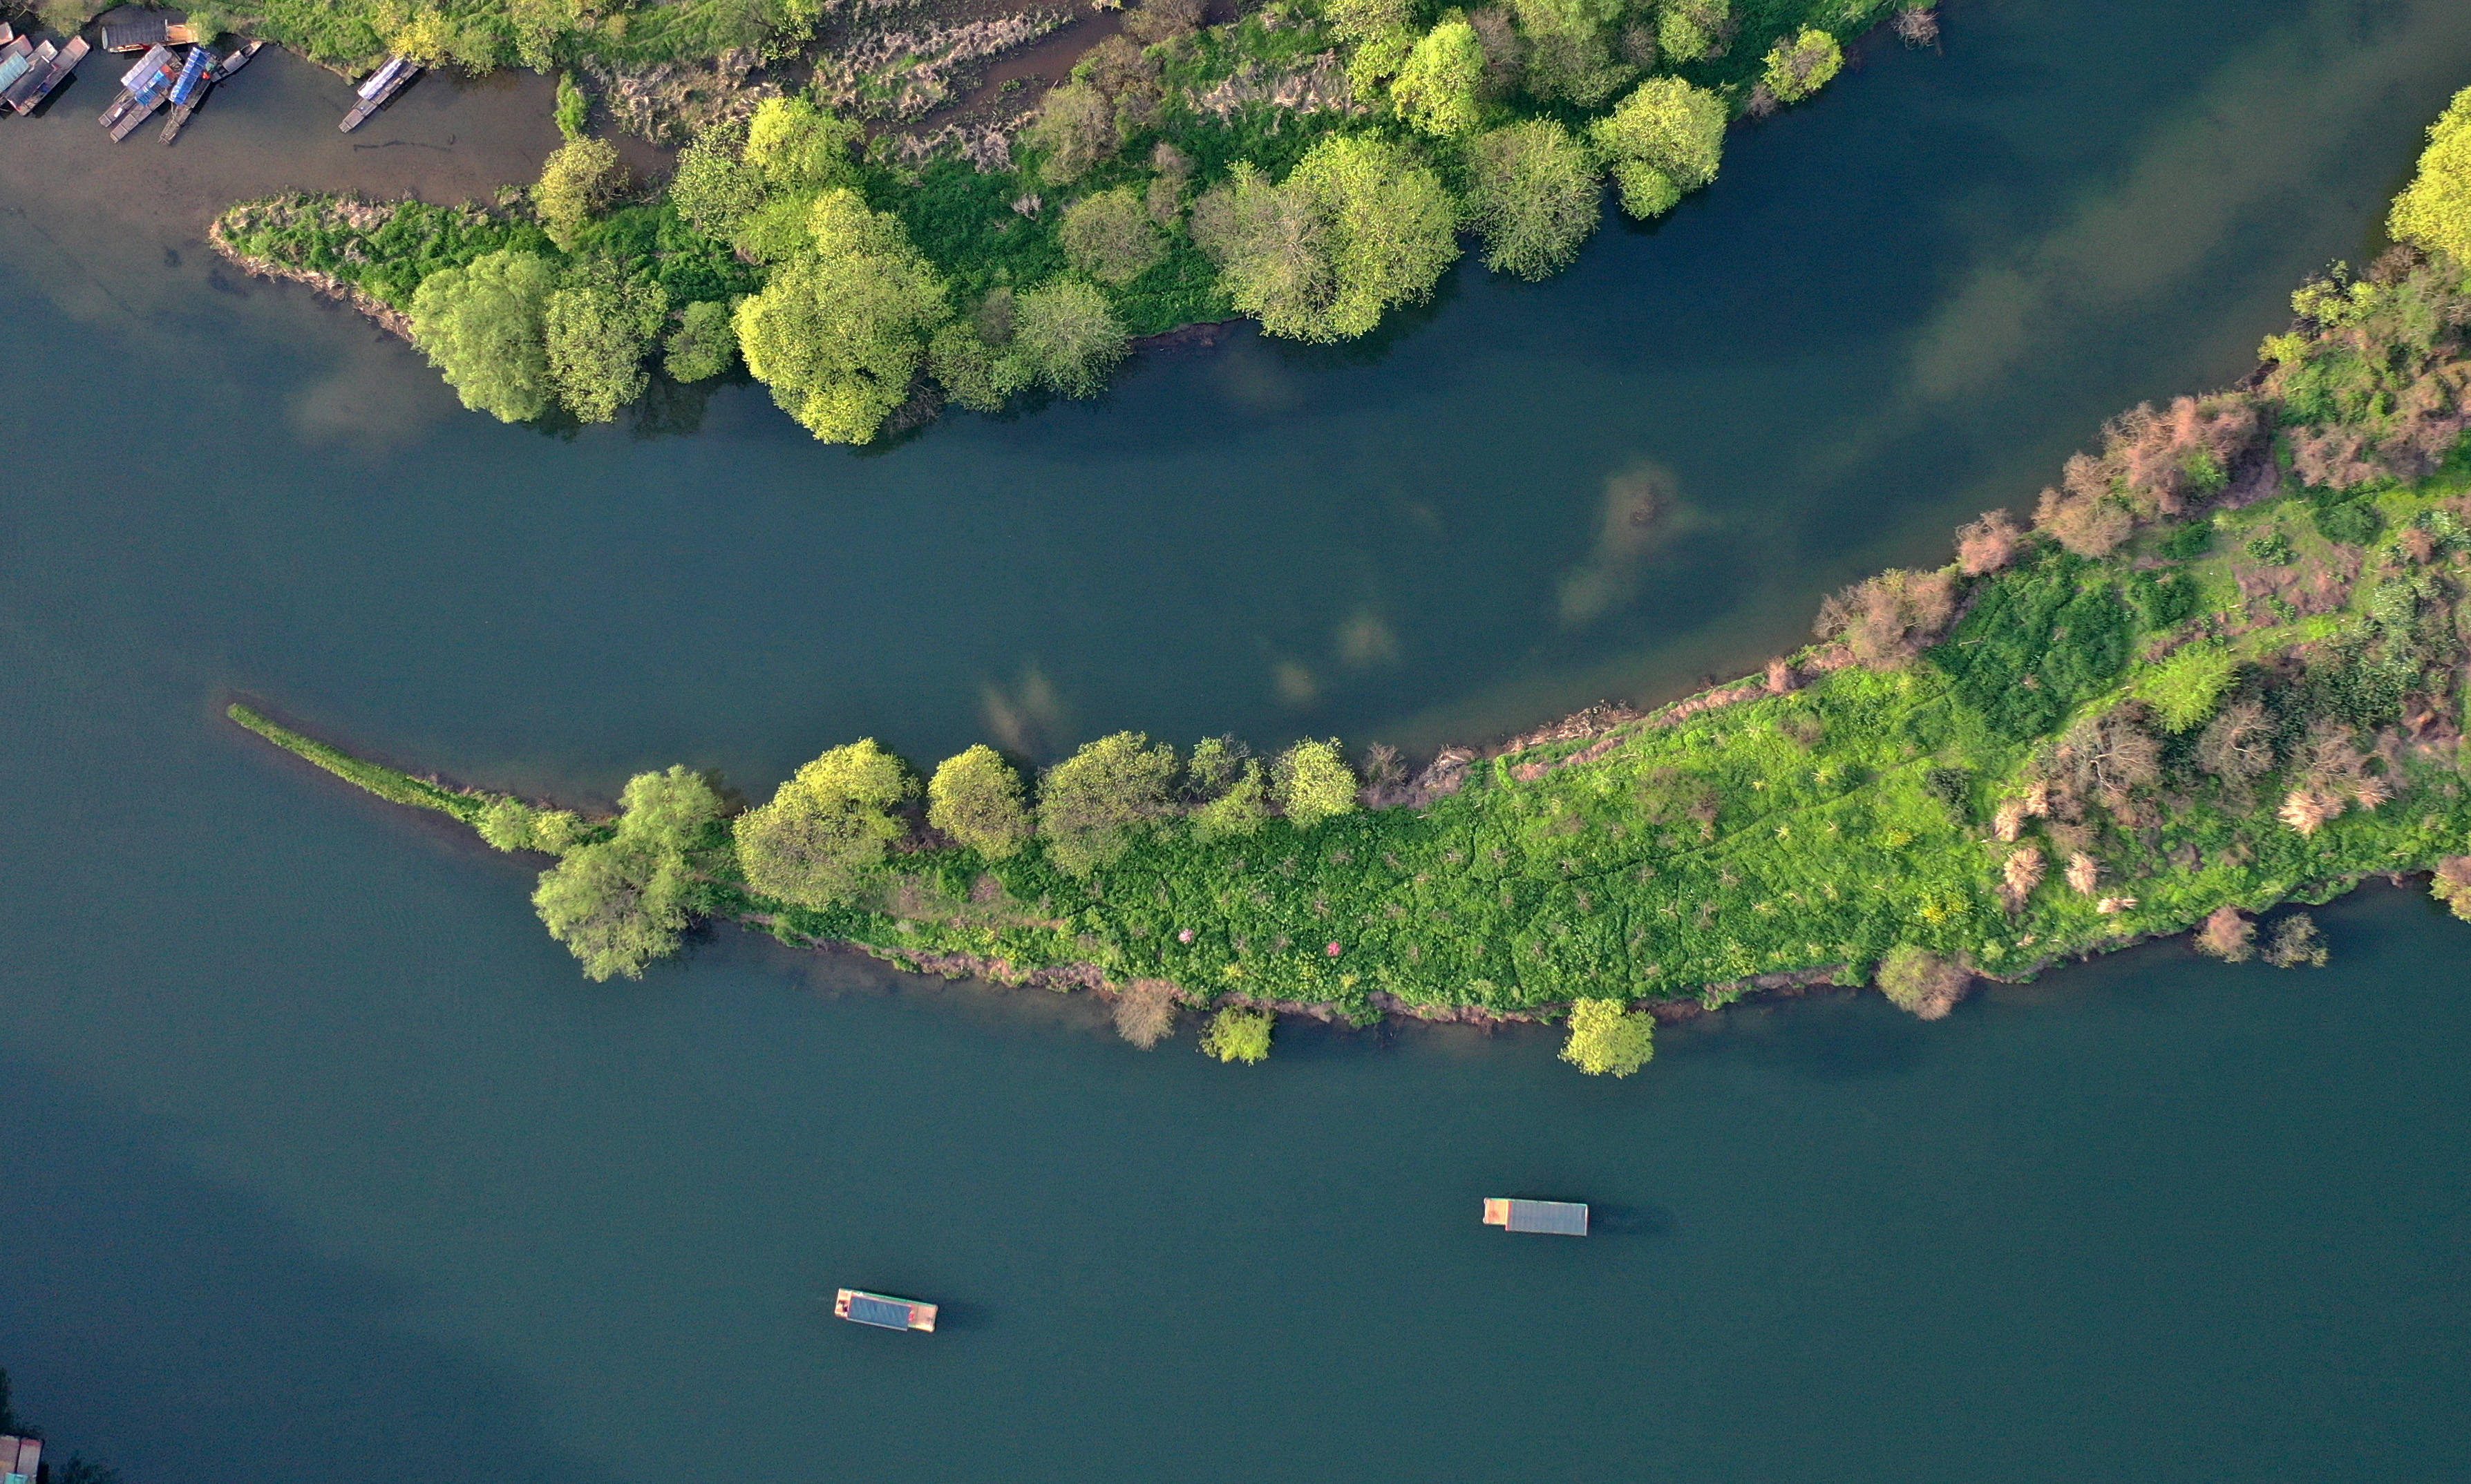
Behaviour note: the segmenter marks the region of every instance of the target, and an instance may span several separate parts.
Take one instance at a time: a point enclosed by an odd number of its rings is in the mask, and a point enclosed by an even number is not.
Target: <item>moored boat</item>
[[[836,1291],[835,1315],[853,1322],[878,1328],[932,1332],[935,1327],[938,1306],[912,1300],[844,1288]]]
[[[1583,1237],[1588,1236],[1589,1208],[1584,1203],[1534,1200],[1516,1198],[1487,1198],[1483,1203],[1483,1222],[1513,1232]]]
[[[421,70],[419,65],[406,57],[392,57],[356,89],[359,102],[345,116],[340,127],[342,131],[350,132],[387,102]]]

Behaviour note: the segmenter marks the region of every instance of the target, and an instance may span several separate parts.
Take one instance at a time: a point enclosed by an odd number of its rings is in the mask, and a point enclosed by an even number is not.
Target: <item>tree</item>
[[[2245,962],[2255,955],[2256,924],[2236,907],[2225,905],[2211,912],[2194,937],[2194,946],[2199,952],[2229,963]]]
[[[1966,993],[1972,975],[1961,962],[1943,958],[1913,944],[1899,944],[1889,951],[1876,970],[1876,983],[1891,1002],[1925,1021],[1944,1018]]]
[[[990,413],[1001,411],[1011,397],[1033,383],[1036,374],[1022,356],[1012,353],[1008,328],[1004,345],[990,344],[979,322],[958,318],[942,326],[930,341],[928,359],[931,374],[954,402],[972,411]]]
[[[1103,390],[1109,372],[1128,354],[1129,336],[1099,290],[1082,279],[1056,278],[1019,296],[1013,349],[1040,382],[1061,394],[1083,399]]]
[[[2263,956],[2267,962],[2276,967],[2325,966],[2329,954],[2320,932],[2311,916],[2303,911],[2289,915],[2277,924],[2271,940]]]
[[[742,161],[772,194],[812,194],[859,184],[859,175],[851,148],[864,136],[861,125],[843,121],[800,96],[765,99],[747,123]]]
[[[1836,75],[1843,63],[1842,48],[1830,34],[1817,29],[1805,29],[1790,40],[1779,38],[1766,55],[1762,82],[1776,101],[1788,105],[1798,103],[1814,94]]]
[[[1306,741],[1294,744],[1280,756],[1273,770],[1282,811],[1297,830],[1309,829],[1328,818],[1353,812],[1357,807],[1357,781],[1336,739],[1325,742]]]
[[[1718,171],[1727,118],[1725,105],[1717,95],[1672,77],[1658,77],[1641,83],[1610,114],[1590,125],[1590,137],[1608,160],[1625,208],[1633,217],[1646,221],[1670,209],[1682,196],[1712,182]]]
[[[1312,147],[1283,185],[1272,186],[1258,171],[1239,163],[1229,183],[1195,206],[1194,239],[1220,264],[1222,286],[1238,308],[1259,318],[1268,333],[1312,342],[1337,342],[1370,333],[1390,305],[1423,301],[1456,254],[1456,207],[1435,175],[1394,143],[1369,136],[1335,135]]]
[[[635,775],[622,793],[622,812],[615,837],[573,849],[541,878],[532,901],[550,933],[581,959],[586,976],[600,982],[617,975],[639,978],[646,964],[673,951],[689,919],[694,880],[688,853],[703,844],[704,830],[720,814],[720,802],[703,779],[679,766],[663,772]]]
[[[1201,1051],[1225,1063],[1258,1064],[1268,1059],[1275,1018],[1269,1010],[1229,1007],[1218,1010],[1207,1025],[1200,1041]]]
[[[1122,144],[1114,105],[1102,90],[1086,81],[1076,81],[1048,91],[1038,117],[1024,132],[1024,141],[1045,153],[1038,170],[1042,179],[1061,186],[1078,179],[1098,162],[1114,155]]]
[[[1140,276],[1166,257],[1167,245],[1141,198],[1127,185],[1074,200],[1066,210],[1058,228],[1058,238],[1072,267],[1099,282],[1119,287]]]
[[[1635,1073],[1653,1058],[1654,1020],[1649,1014],[1631,1012],[1619,999],[1580,999],[1572,1003],[1568,1036],[1559,1057],[1589,1075],[1611,1075],[1618,1079]]]
[[[2457,856],[2442,859],[2434,871],[2431,885],[2432,895],[2446,906],[2457,918],[2471,922],[2471,857]]]
[[[905,400],[925,355],[928,337],[950,316],[944,282],[909,244],[896,218],[868,211],[855,192],[837,188],[817,198],[809,214],[811,247],[779,269],[765,291],[741,302],[733,323],[750,373],[770,388],[777,402],[821,441],[870,442],[886,416]]]
[[[718,123],[701,130],[680,154],[666,196],[670,202],[687,222],[708,236],[720,241],[732,241],[744,220],[765,202],[765,183],[760,173],[742,160],[748,130],[745,120]]]
[[[1980,577],[2005,570],[2012,561],[2024,534],[2007,510],[1998,509],[1987,512],[1975,520],[1958,529],[1957,535],[1960,570],[1967,577]]]
[[[506,249],[478,258],[465,268],[442,270],[424,278],[414,294],[411,316],[412,338],[469,410],[485,412],[508,423],[540,417],[550,405],[551,386],[545,341],[545,313],[557,279],[550,260],[533,253]]]
[[[1622,0],[1511,0],[1528,45],[1526,88],[1540,99],[1562,100],[1589,110],[1599,106],[1636,73],[1636,69],[1612,58],[1607,35],[1625,9]]]
[[[1121,1038],[1145,1050],[1171,1035],[1179,1004],[1176,986],[1170,981],[1154,978],[1133,979],[1117,997],[1112,1011],[1113,1021]]]
[[[563,250],[571,250],[593,216],[606,208],[624,183],[624,173],[614,145],[599,138],[582,138],[564,144],[546,159],[538,183],[532,189],[533,207],[547,235]]]
[[[1031,818],[1023,799],[1023,784],[1017,772],[992,748],[979,743],[939,765],[928,787],[930,824],[992,862],[1016,855],[1031,835]]]
[[[1544,278],[1567,267],[1599,225],[1602,180],[1592,154],[1559,121],[1540,118],[1517,123],[1480,134],[1469,145],[1466,161],[1471,184],[1466,216],[1484,243],[1483,260],[1489,269],[1532,280]]]
[[[1657,14],[1657,39],[1663,59],[1673,64],[1684,64],[1721,54],[1723,42],[1730,35],[1731,25],[1728,0],[1664,0]]]
[[[1084,745],[1072,757],[1047,769],[1041,781],[1037,821],[1050,860],[1071,875],[1085,876],[1118,859],[1130,846],[1135,832],[1168,813],[1168,791],[1178,770],[1174,749],[1164,744],[1152,747],[1144,734],[1121,731]]]
[[[2430,144],[2420,157],[2414,177],[2393,203],[2389,229],[2395,240],[2409,242],[2430,251],[2446,253],[2461,264],[2471,265],[2471,87],[2456,94],[2448,107],[2429,130]]]
[[[916,791],[915,781],[899,759],[870,739],[827,751],[782,784],[770,802],[741,816],[735,830],[739,858],[749,885],[758,893],[798,906],[820,909],[855,897],[867,873],[881,864],[890,844],[906,832],[891,811]]]
[[[701,381],[725,373],[737,357],[737,344],[730,305],[718,301],[701,300],[686,304],[680,315],[680,322],[665,342],[664,370],[673,380],[684,384]]]
[[[1486,59],[1473,28],[1463,18],[1443,21],[1418,40],[1389,88],[1392,100],[1401,118],[1422,131],[1447,139],[1472,131],[1482,120]]]
[[[611,421],[619,410],[641,395],[647,382],[642,360],[668,314],[668,294],[656,281],[629,274],[606,257],[579,264],[551,296],[545,315],[545,343],[551,380],[561,403],[582,422]]]

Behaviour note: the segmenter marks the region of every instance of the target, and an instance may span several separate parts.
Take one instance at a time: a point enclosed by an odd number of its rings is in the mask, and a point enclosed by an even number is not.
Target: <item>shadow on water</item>
[[[333,1262],[286,1223],[204,1179],[163,1146],[159,1129],[110,1115],[63,1083],[14,1060],[0,1060],[1,1179],[16,1210],[6,1246],[12,1302],[0,1320],[0,1343],[16,1367],[23,1409],[49,1422],[59,1447],[110,1459],[132,1479],[175,1480],[235,1476],[198,1470],[201,1439],[243,1436],[247,1476],[266,1484],[371,1484],[440,1477],[442,1454],[488,1462],[489,1476],[554,1484],[589,1484],[611,1476],[541,1434],[529,1387],[494,1366],[414,1331],[411,1318],[422,1297],[387,1275]]]
[[[1672,1208],[1658,1204],[1636,1206],[1610,1204],[1591,1204],[1589,1213],[1589,1237],[1633,1237],[1648,1238],[1661,1238],[1673,1236],[1679,1223]]]
[[[1934,1027],[1871,998],[1804,999],[1730,1011],[1708,1029],[1707,1048],[1762,1070],[1815,1083],[1838,1084],[1908,1076],[1920,1070],[1933,1049]]]

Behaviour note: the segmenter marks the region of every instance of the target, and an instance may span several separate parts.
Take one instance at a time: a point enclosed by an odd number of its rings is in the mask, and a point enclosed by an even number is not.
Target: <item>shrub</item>
[[[1663,59],[1673,64],[1686,64],[1721,54],[1731,28],[1728,0],[1665,0],[1657,12],[1657,43]]]
[[[2457,94],[2447,108],[2429,130],[2430,144],[2421,156],[2413,178],[2393,203],[2389,227],[2395,240],[2412,243],[2430,251],[2442,251],[2462,264],[2471,264],[2471,87]]]
[[[1655,1023],[1652,1015],[1628,1010],[1623,1001],[1612,999],[1580,999],[1571,1005],[1568,1036],[1559,1057],[1589,1075],[1611,1075],[1618,1079],[1635,1073],[1653,1058]]]
[[[1841,47],[1832,35],[1817,29],[1805,29],[1791,40],[1779,39],[1766,56],[1762,82],[1776,100],[1786,105],[1796,104],[1814,94],[1840,71],[1843,61]]]
[[[2185,561],[2203,555],[2211,547],[2216,530],[2210,517],[2200,517],[2174,530],[2158,548],[2160,554],[2173,560]]]
[[[928,787],[930,824],[992,862],[1014,856],[1028,839],[1032,827],[1019,774],[993,748],[979,743],[939,765]]]
[[[1099,162],[1113,156],[1122,146],[1115,106],[1101,89],[1087,82],[1076,81],[1048,91],[1038,117],[1023,134],[1024,141],[1044,153],[1038,175],[1048,183],[1062,185],[1076,181]]]
[[[1178,1008],[1177,989],[1172,982],[1155,978],[1136,978],[1119,991],[1113,1005],[1112,1020],[1120,1037],[1145,1050],[1171,1035]]]
[[[710,238],[725,242],[732,240],[746,218],[766,202],[765,184],[761,174],[742,160],[748,129],[745,120],[718,123],[704,130],[682,151],[665,197],[685,220]]]
[[[2328,952],[2318,929],[2309,913],[2297,912],[2285,917],[2276,925],[2271,940],[2264,954],[2265,960],[2276,967],[2324,966],[2328,960]]]
[[[2431,885],[2432,896],[2446,905],[2454,916],[2471,922],[2471,857],[2447,857],[2439,862],[2434,871]]]
[[[569,141],[579,141],[585,137],[589,121],[589,99],[576,80],[572,72],[561,71],[557,80],[554,104],[554,121],[562,136]]]
[[[915,792],[915,782],[900,760],[870,739],[827,751],[782,785],[770,802],[739,817],[735,832],[741,864],[752,890],[796,906],[820,908],[856,897],[866,874],[882,863],[888,847],[905,830],[891,811]]]
[[[1717,176],[1727,117],[1724,103],[1716,95],[1673,77],[1658,77],[1641,83],[1612,112],[1589,126],[1590,138],[1608,161],[1627,213],[1644,221],[1668,211],[1683,194],[1702,188]]]
[[[1876,970],[1876,983],[1891,1002],[1922,1020],[1943,1019],[1966,994],[1972,975],[1962,963],[1940,956],[1915,945],[1901,943],[1888,952]]]
[[[2104,495],[2069,493],[2058,488],[2044,489],[2036,511],[2036,526],[2055,538],[2072,554],[2092,559],[2106,556],[2128,540],[2134,530],[2134,513],[2120,500]]]
[[[671,378],[683,384],[702,381],[725,373],[738,356],[730,306],[719,301],[702,300],[687,304],[681,312],[679,324],[666,340],[664,368]]]
[[[1357,781],[1336,739],[1325,742],[1299,742],[1280,756],[1273,770],[1282,811],[1298,830],[1309,829],[1328,818],[1353,812],[1357,807]]]
[[[1071,875],[1083,876],[1117,860],[1131,843],[1135,832],[1169,813],[1168,792],[1178,769],[1174,749],[1164,744],[1152,747],[1143,734],[1122,731],[1086,744],[1071,758],[1048,768],[1042,777],[1037,809],[1038,823],[1049,859]]]
[[[1269,1010],[1229,1007],[1218,1010],[1208,1023],[1200,1041],[1200,1051],[1224,1063],[1257,1064],[1268,1059],[1275,1018]]]
[[[2256,924],[2235,907],[2226,905],[2214,910],[2194,936],[2193,945],[2200,953],[2229,963],[2245,962],[2255,956],[2254,939],[2256,935]]]
[[[563,145],[549,156],[531,195],[536,215],[551,240],[562,249],[572,250],[582,228],[614,200],[626,178],[615,147],[605,140],[585,137]]]
[[[1040,383],[1064,395],[1079,398],[1094,397],[1103,389],[1109,373],[1128,353],[1129,336],[1099,290],[1086,281],[1069,277],[1052,280],[1020,296],[1012,349]]]
[[[475,820],[475,828],[484,841],[497,850],[508,852],[534,848],[534,818],[537,812],[521,800],[506,796],[491,799]]]
[[[2236,677],[2241,664],[2236,654],[2217,643],[2188,645],[2148,673],[2138,687],[2139,693],[2153,704],[2165,730],[2182,734],[2210,720],[2222,696]]]
[[[1565,101],[1586,110],[1597,107],[1635,74],[1635,68],[1612,57],[1607,35],[1623,7],[1615,0],[1511,0],[1529,48],[1525,81],[1528,91],[1539,99]]]
[[[444,270],[424,279],[413,296],[411,316],[412,338],[469,410],[485,412],[508,423],[539,417],[550,406],[551,385],[545,335],[546,307],[555,288],[556,271],[547,258],[529,252],[503,250],[475,259],[468,268]]]
[[[1965,577],[1981,577],[2005,570],[2013,560],[2023,534],[2008,511],[2000,509],[1987,512],[1957,530],[1959,567]]]
[[[1009,308],[1004,316],[1003,345],[989,343],[980,320],[955,320],[941,327],[930,342],[928,363],[932,375],[955,403],[972,411],[990,413],[1001,411],[1012,396],[1030,386],[1036,374],[1024,359],[1011,350]],[[1009,292],[998,290],[1009,305]]]
[[[1259,759],[1243,759],[1223,792],[1195,808],[1190,817],[1194,836],[1205,842],[1249,836],[1257,832],[1268,817],[1269,780]]]
[[[1893,670],[1908,662],[1938,636],[1953,615],[1955,603],[1954,580],[1949,574],[1893,570],[1848,587],[1824,601],[1813,631],[1822,639],[1842,638],[1856,660],[1873,670]]]
[[[1534,118],[1477,135],[1466,151],[1470,189],[1466,204],[1468,222],[1483,239],[1483,260],[1489,269],[1536,281],[1566,269],[1600,224],[1602,182],[1592,153],[1557,120]]]
[[[1121,287],[1165,259],[1167,245],[1140,197],[1127,185],[1078,200],[1067,208],[1058,228],[1058,239],[1075,269],[1099,282]]]
[[[1486,57],[1473,29],[1463,19],[1444,20],[1418,40],[1389,88],[1392,100],[1401,118],[1419,130],[1447,139],[1471,132],[1482,120]]]
[[[629,275],[605,258],[587,262],[570,272],[550,298],[544,317],[545,346],[551,380],[560,402],[581,422],[606,422],[642,393],[647,381],[641,361],[668,313],[667,295],[657,283]]]
[[[1123,33],[1144,47],[1199,32],[1207,20],[1205,0],[1144,0],[1126,11],[1123,19]]]

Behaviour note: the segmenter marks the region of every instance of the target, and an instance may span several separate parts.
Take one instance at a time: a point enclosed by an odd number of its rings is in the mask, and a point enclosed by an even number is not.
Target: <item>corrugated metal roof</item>
[[[911,1307],[908,1304],[892,1302],[869,1295],[853,1293],[849,1301],[847,1318],[857,1322],[889,1328],[906,1330],[910,1326]]]
[[[1585,1204],[1517,1199],[1509,1201],[1508,1231],[1518,1232],[1585,1236],[1588,1231],[1588,1208]]]

